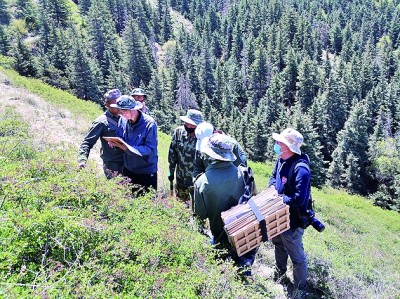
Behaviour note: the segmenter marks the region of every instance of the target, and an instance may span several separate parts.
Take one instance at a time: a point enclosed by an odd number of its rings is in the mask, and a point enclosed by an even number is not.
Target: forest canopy
[[[254,162],[274,159],[272,132],[277,132],[288,126],[294,127],[304,134],[305,142],[304,151],[311,157],[314,186],[329,184],[336,188],[343,188],[350,192],[370,196],[379,206],[400,211],[400,150],[400,0],[362,1],[316,0],[269,1],[265,0],[95,0],[15,0],[0,0],[0,55],[12,58],[12,65],[21,75],[34,77],[59,88],[69,91],[80,98],[99,103],[105,91],[116,87],[128,94],[133,87],[144,87],[149,95],[147,104],[162,131],[169,133],[179,121],[178,117],[189,108],[201,109],[207,120],[239,141]]]

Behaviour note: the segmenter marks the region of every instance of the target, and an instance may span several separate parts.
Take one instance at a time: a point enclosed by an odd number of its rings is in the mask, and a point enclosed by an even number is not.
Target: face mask
[[[195,129],[196,128],[190,128],[185,125],[184,126],[184,127],[187,133],[191,134],[194,133]]]
[[[281,148],[279,144],[275,143],[274,146],[274,151],[277,155],[281,155],[282,153]]]

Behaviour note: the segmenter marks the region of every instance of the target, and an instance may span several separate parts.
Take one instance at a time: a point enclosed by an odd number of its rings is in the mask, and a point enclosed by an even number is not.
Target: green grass
[[[394,294],[400,297],[400,218],[397,212],[383,210],[364,198],[329,188],[325,188],[321,190],[313,189],[313,194],[316,204],[317,216],[326,226],[325,232],[319,233],[311,227],[307,229],[305,240],[306,251],[310,252],[314,260],[323,260],[328,269],[329,277],[326,278],[335,298],[349,298],[353,292],[364,298],[374,298],[378,296],[382,298],[393,298]],[[337,285],[343,286],[340,289]]]

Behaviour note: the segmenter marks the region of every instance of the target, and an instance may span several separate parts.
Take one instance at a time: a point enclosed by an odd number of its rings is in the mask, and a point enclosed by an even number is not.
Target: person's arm
[[[304,167],[300,166],[295,168],[294,175],[294,194],[282,194],[283,202],[292,207],[303,207],[308,199],[309,195],[310,182],[311,176],[309,170]]]
[[[271,187],[269,186],[274,186],[275,188],[277,187],[276,184],[277,183],[276,178],[278,165],[278,161],[277,161],[274,168],[270,178],[268,186]]]
[[[200,151],[196,150],[195,155],[195,157],[193,163],[193,175],[192,173],[193,181],[194,181],[196,177],[200,174],[205,172],[204,162],[202,158],[201,159],[201,155]]]
[[[194,188],[194,213],[200,217],[202,219],[206,219],[208,216],[207,211],[204,200],[203,195],[203,194],[200,190],[199,184],[195,183]]]
[[[236,142],[233,149],[233,153],[235,154],[236,158],[236,160],[232,163],[236,166],[240,166],[238,165],[242,164],[246,166],[247,166],[247,159],[246,154],[243,149],[240,145],[240,144]]]
[[[90,151],[94,145],[95,145],[102,133],[104,127],[104,123],[100,122],[97,118],[92,124],[91,127],[88,132],[80,146],[79,151],[78,163],[83,166],[86,163],[90,153]]]

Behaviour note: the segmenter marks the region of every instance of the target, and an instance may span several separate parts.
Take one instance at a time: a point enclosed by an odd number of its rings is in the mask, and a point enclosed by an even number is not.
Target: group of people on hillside
[[[176,197],[192,208],[195,215],[202,219],[208,219],[212,236],[211,243],[227,250],[227,254],[243,269],[245,275],[251,275],[250,268],[254,261],[257,248],[240,257],[235,252],[229,243],[220,213],[238,204],[239,198],[243,195],[245,186],[243,175],[238,166],[247,163],[246,154],[237,141],[204,120],[202,112],[190,108],[185,115],[180,117],[183,124],[174,130],[168,154],[169,171],[168,180],[175,183]],[[104,172],[107,178],[120,174],[130,179],[133,186],[146,191],[150,188],[157,190],[157,164],[158,160],[157,137],[157,125],[145,104],[147,95],[142,88],[135,88],[130,95],[122,95],[118,89],[109,90],[104,96],[106,111],[94,121],[80,148],[79,167],[84,168],[91,149],[100,137],[102,147],[101,152]],[[280,280],[286,275],[288,256],[293,264],[293,274],[294,284],[300,294],[305,294],[308,265],[302,242],[304,230],[300,223],[300,211],[307,209],[310,196],[310,172],[308,167],[294,167],[299,161],[309,161],[307,156],[299,150],[303,142],[303,137],[296,129],[288,128],[279,134],[275,133],[271,136],[275,141],[274,150],[278,158],[268,185],[275,187],[284,202],[289,205],[290,217],[290,229],[272,239],[275,249],[276,268],[275,278]],[[123,142],[111,140],[106,141],[103,137],[119,137]],[[294,175],[288,175],[291,170]]]

